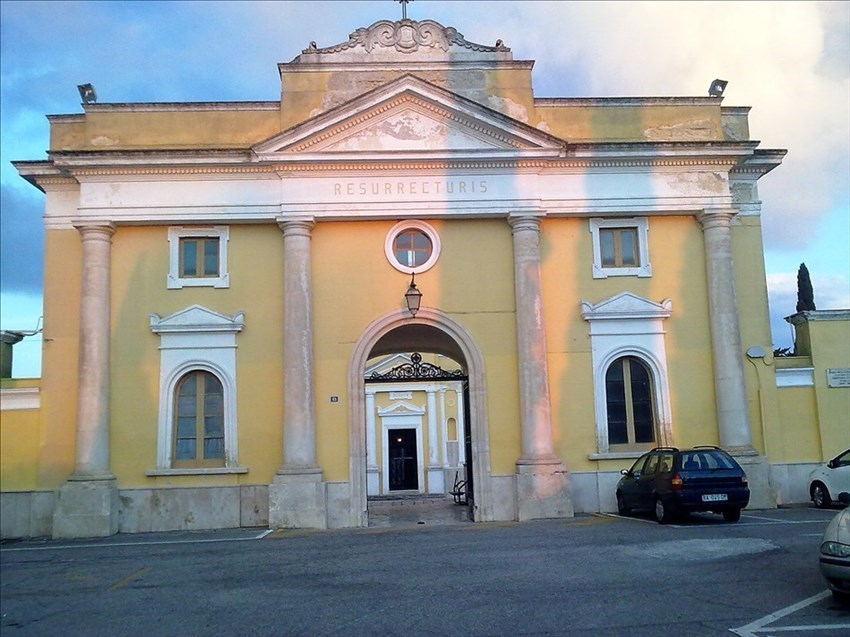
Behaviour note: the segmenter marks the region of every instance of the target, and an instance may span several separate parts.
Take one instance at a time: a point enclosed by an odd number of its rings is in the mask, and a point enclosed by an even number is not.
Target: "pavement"
[[[799,508],[745,512],[739,523],[726,523],[719,515],[699,514],[677,524],[661,526],[648,517],[621,518],[615,515],[580,515],[572,519],[516,523],[439,523],[412,519],[369,528],[327,531],[247,529],[221,531],[121,535],[96,540],[4,542],[0,547],[0,632],[3,636],[192,635],[417,636],[452,635],[482,637],[647,635],[842,636],[850,633],[850,609],[833,601],[817,569],[817,550],[824,527],[837,511]]]

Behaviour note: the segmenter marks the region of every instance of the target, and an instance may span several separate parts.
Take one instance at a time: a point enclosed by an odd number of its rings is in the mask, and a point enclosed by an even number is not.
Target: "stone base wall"
[[[119,490],[119,533],[129,533],[184,530],[199,530],[269,526],[268,485],[241,485],[243,486]],[[52,537],[56,495],[54,491],[0,492],[0,538]],[[616,512],[614,493],[620,476],[619,471],[570,472],[572,504],[576,513]],[[770,465],[771,485],[775,492],[778,505],[801,505],[809,503],[808,484],[809,475],[820,463]],[[492,476],[494,502],[492,516],[494,520],[515,520],[517,516],[515,475]],[[327,528],[349,527],[348,512],[349,486],[347,482],[327,482]]]

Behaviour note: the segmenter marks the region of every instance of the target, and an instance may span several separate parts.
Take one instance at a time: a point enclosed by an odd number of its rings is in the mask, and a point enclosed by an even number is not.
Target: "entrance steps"
[[[461,524],[470,522],[467,507],[455,503],[451,495],[443,494],[399,493],[379,496],[369,496],[367,500],[369,527],[401,526],[410,525],[442,525]]]

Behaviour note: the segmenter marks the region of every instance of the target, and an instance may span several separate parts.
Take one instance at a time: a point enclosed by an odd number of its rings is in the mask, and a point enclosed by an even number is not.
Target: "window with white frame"
[[[650,446],[673,444],[673,435],[663,321],[671,316],[672,304],[669,298],[657,303],[628,292],[622,292],[596,304],[581,302],[582,317],[589,322],[593,376],[597,451],[588,457],[595,459],[635,457]]]
[[[641,449],[654,447],[656,440],[656,423],[651,372],[647,365],[636,356],[626,356],[615,359],[608,367],[605,377],[606,410],[609,448]]]
[[[185,287],[206,287],[225,288],[229,287],[229,274],[227,270],[227,250],[229,238],[229,229],[226,225],[212,227],[172,227],[168,229],[169,251],[169,271],[167,285],[168,289],[179,289]]]
[[[193,370],[184,375],[179,381],[176,388],[173,430],[173,467],[209,467],[224,466],[224,393],[222,383],[213,373],[203,370]]]
[[[648,219],[644,217],[618,218],[613,219],[591,218],[588,223],[592,237],[593,259],[592,270],[594,278],[606,278],[610,276],[630,276],[647,277],[651,276],[651,267],[648,254]]]
[[[236,335],[244,328],[244,315],[240,311],[229,317],[197,305],[193,305],[164,318],[151,314],[151,331],[160,336],[160,401],[157,436],[157,465],[155,470],[146,471],[147,476],[202,473],[246,473],[247,469],[238,465],[237,442],[236,375]]]
[[[398,270],[407,274],[420,273],[428,270],[435,264],[440,254],[441,246],[439,235],[431,225],[421,221],[413,220],[399,222],[387,234],[385,242],[385,254],[391,265]]]

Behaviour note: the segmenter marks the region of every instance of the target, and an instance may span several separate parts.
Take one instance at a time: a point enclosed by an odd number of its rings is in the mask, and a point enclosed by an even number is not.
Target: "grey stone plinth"
[[[292,474],[276,474],[274,481],[269,487],[268,495],[269,501],[269,526],[273,528],[304,528],[327,529],[327,506],[326,483],[322,481],[322,473]]]
[[[765,456],[755,455],[739,455],[733,452],[731,453],[747,474],[750,492],[749,509],[772,509],[777,507],[777,496],[770,479],[770,466]]]
[[[116,480],[112,478],[95,480],[70,480],[61,486],[58,492],[53,518],[53,539],[95,537],[104,537],[117,533],[119,524],[119,497]]]
[[[574,517],[574,511],[569,488],[569,476],[563,464],[522,465],[518,463],[516,476],[517,510],[517,521],[524,521],[538,519],[563,518]]]

